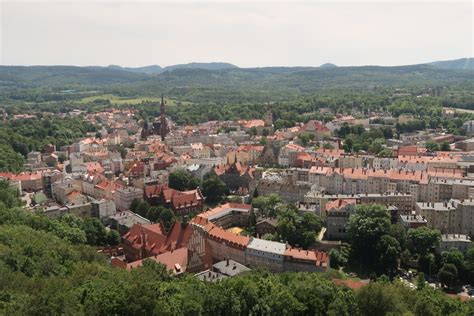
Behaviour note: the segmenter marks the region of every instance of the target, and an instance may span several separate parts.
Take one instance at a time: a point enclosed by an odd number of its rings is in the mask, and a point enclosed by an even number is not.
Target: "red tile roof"
[[[2,177],[15,181],[25,181],[38,180],[42,178],[43,172],[39,171],[35,171],[37,172],[24,172],[16,174],[15,173],[7,172],[0,172],[0,177]]]
[[[169,188],[166,184],[159,184],[155,185],[149,185],[145,187],[145,193],[147,197],[156,196],[160,196],[162,193],[166,203],[170,203],[176,209],[192,205],[199,205],[202,201],[203,198],[202,195],[198,189],[185,191],[181,191]]]
[[[322,122],[314,120],[309,120],[301,129],[301,131],[308,132],[315,132],[326,133],[330,132],[329,128],[326,127]]]
[[[358,202],[357,201],[356,199],[337,199],[326,203],[326,211],[328,211],[334,209],[338,210],[343,208],[347,206],[348,205],[354,205]]]
[[[179,274],[185,272],[187,267],[188,259],[188,249],[185,247],[183,247],[173,251],[170,251],[143,259],[132,262],[127,264],[126,268],[129,270],[133,268],[136,268],[142,265],[144,260],[152,260],[164,264],[167,268],[170,271],[174,274]]]
[[[304,250],[296,248],[292,248],[290,247],[285,250],[284,255],[286,257],[293,259],[309,261],[313,262],[315,266],[322,267],[326,267],[328,264],[328,255],[326,252],[322,252],[314,250]]]

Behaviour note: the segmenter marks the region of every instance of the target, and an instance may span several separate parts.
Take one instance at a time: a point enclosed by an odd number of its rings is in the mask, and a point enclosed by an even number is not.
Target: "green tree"
[[[136,213],[138,209],[138,208],[141,204],[141,200],[136,198],[134,199],[133,199],[131,203],[130,208],[131,211]]]
[[[441,239],[441,235],[438,230],[432,229],[425,227],[419,227],[415,229],[410,229],[407,234],[407,240],[408,246],[412,254],[425,255],[430,252],[433,252],[436,247]]]
[[[382,282],[371,282],[370,284],[360,289],[356,294],[356,298],[361,314],[371,316],[404,314],[403,313],[406,309],[403,305],[403,300],[399,292],[395,286]]]
[[[273,193],[267,196],[259,196],[255,197],[252,201],[252,206],[257,210],[259,215],[262,216],[273,217],[271,218],[276,217],[277,213],[277,206],[282,203],[282,199],[281,196],[275,193]]]
[[[384,206],[373,204],[365,204],[361,205],[358,205],[354,214],[349,218],[348,229],[349,238],[353,253],[358,262],[367,264],[370,266],[374,266],[379,258],[378,252],[376,248],[382,236],[388,234],[390,229],[390,216],[388,210]]]
[[[313,213],[306,213],[302,216],[298,214],[294,208],[294,206],[280,205],[278,212],[278,220],[277,231],[280,239],[287,241],[292,245],[301,247],[305,249],[314,243],[316,235],[321,229],[322,223],[321,219]]]
[[[160,216],[162,212],[165,208],[162,206],[153,206],[149,208],[147,214],[146,213],[146,218],[153,222],[157,222],[160,220]]]
[[[446,286],[451,287],[453,286],[456,281],[458,277],[458,271],[455,265],[453,264],[447,263],[443,265],[443,267],[439,270],[438,274],[438,278],[440,282]]]
[[[407,244],[407,235],[405,227],[404,227],[400,224],[394,224],[390,226],[390,228],[389,235],[397,240],[400,246],[402,251],[406,248]]]
[[[416,284],[417,284],[417,290],[420,291],[426,288],[426,283],[425,278],[423,273],[418,273]]]
[[[212,204],[217,203],[223,200],[228,193],[228,189],[225,183],[214,173],[209,173],[211,174],[206,175],[202,186],[202,192],[205,197],[207,202]]]
[[[380,273],[385,273],[391,276],[395,274],[398,268],[398,264],[401,252],[401,248],[399,242],[394,238],[388,235],[383,235],[377,244],[376,249],[379,255],[378,262],[378,269]]]
[[[428,151],[432,152],[439,151],[440,149],[438,143],[437,143],[433,141],[428,141],[425,143],[425,147],[426,147]]]
[[[179,169],[169,174],[169,187],[180,191],[195,189],[199,184],[198,180],[193,177],[191,173],[184,169]]]
[[[86,218],[84,219],[84,223],[83,225],[87,240],[87,243],[91,245],[97,245],[101,246],[107,244],[107,232],[105,228],[100,222],[98,219],[94,218]]]
[[[146,217],[150,208],[150,204],[146,201],[140,201],[140,202],[135,212],[141,216]]]
[[[173,211],[169,209],[166,208],[162,210],[160,214],[160,220],[163,224],[166,230],[169,230],[175,221],[176,219],[176,217]]]
[[[112,246],[116,246],[121,243],[121,238],[118,232],[114,230],[109,230],[107,234],[107,245]]]
[[[440,147],[440,150],[443,151],[450,151],[451,149],[449,142],[443,142]]]

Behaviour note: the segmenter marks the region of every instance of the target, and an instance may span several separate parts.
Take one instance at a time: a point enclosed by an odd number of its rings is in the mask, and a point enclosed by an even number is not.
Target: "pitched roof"
[[[167,268],[170,271],[174,274],[179,274],[185,272],[187,268],[188,258],[188,250],[185,246],[176,250],[170,251],[143,259],[128,263],[126,268],[129,270],[133,268],[136,268],[142,265],[144,260],[152,260],[164,264]]]
[[[227,204],[220,205],[214,208],[201,213],[196,216],[211,220],[224,216],[234,211],[243,212],[249,212],[252,208],[253,207],[249,204],[235,203],[225,203]]]
[[[326,211],[328,211],[334,209],[338,210],[344,208],[349,205],[354,205],[358,202],[357,201],[356,199],[337,199],[326,203]]]
[[[286,249],[284,253],[285,257],[289,257],[289,258],[301,260],[312,261],[316,266],[321,267],[325,267],[328,265],[328,261],[329,257],[327,253],[315,250],[304,250],[290,247]]]
[[[318,132],[325,133],[330,132],[329,128],[326,127],[322,122],[315,120],[309,120],[301,129],[301,131],[308,132]]]

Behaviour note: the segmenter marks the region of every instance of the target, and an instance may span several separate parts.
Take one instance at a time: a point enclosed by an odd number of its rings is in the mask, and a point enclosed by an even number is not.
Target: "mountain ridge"
[[[106,67],[92,66],[87,67],[69,66],[0,66],[0,89],[19,88],[75,86],[97,87],[120,84],[148,87],[153,90],[165,88],[170,89],[177,87],[200,88],[206,88],[261,89],[266,91],[283,88],[295,91],[307,91],[337,87],[363,87],[384,85],[391,86],[401,86],[409,84],[428,85],[442,85],[457,82],[473,82],[474,77],[472,70],[461,67],[460,62],[464,65],[473,59],[462,60],[461,62],[457,60],[432,64],[431,63],[403,66],[333,66],[329,65],[322,67],[268,67],[240,68],[234,65],[226,63],[194,63],[162,67],[155,65],[134,68],[111,65]]]

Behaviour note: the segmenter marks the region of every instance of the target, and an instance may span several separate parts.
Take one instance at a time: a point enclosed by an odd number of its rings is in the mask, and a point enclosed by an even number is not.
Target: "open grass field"
[[[87,97],[77,101],[77,103],[84,104],[92,102],[98,99],[109,99],[112,104],[117,105],[121,105],[130,104],[132,105],[139,104],[145,101],[156,102],[160,102],[162,98],[156,97],[146,97],[126,98],[122,98],[118,96],[110,94],[101,94],[103,95],[98,95]],[[173,99],[165,98],[166,105],[170,106],[174,106],[179,102],[184,105],[188,105],[192,103],[184,101],[178,101]]]

